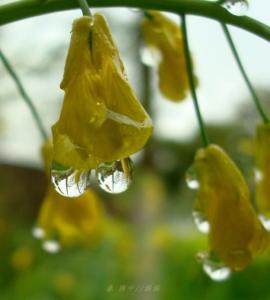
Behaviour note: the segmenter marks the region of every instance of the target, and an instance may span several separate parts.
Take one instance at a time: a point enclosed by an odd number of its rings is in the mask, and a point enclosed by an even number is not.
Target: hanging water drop
[[[267,231],[270,231],[270,218],[267,217],[261,214],[260,213],[259,218],[262,224]]]
[[[60,244],[55,240],[47,240],[43,242],[42,246],[43,250],[44,250],[49,253],[54,254],[59,252],[61,247],[60,248]]]
[[[248,11],[249,5],[247,0],[225,0],[222,4],[222,5],[227,11],[236,16],[242,16],[246,15],[247,11]]]
[[[231,269],[227,267],[220,261],[211,257],[212,256],[207,253],[201,252],[197,254],[198,261],[199,260],[203,265],[203,269],[204,271],[212,280],[217,281],[223,281],[229,278],[231,274]]]
[[[194,166],[193,166],[189,167],[189,168],[186,173],[186,182],[189,188],[192,189],[198,189],[199,187],[199,183],[196,172]]]
[[[206,234],[208,233],[210,228],[209,223],[205,215],[201,212],[197,210],[194,210],[192,213],[193,220],[198,230],[203,233]]]
[[[90,173],[89,171],[79,171],[72,168],[66,167],[54,161],[53,161],[52,165],[51,174],[51,180],[55,190],[61,195],[67,197],[77,197],[83,194],[88,186]]]
[[[159,51],[155,48],[148,47],[144,45],[142,45],[139,51],[141,60],[143,64],[150,67],[154,67],[158,65],[161,59],[161,56]]]
[[[263,179],[263,174],[261,170],[256,168],[254,171],[255,182],[258,183],[262,181]]]
[[[33,237],[37,239],[41,239],[45,236],[45,232],[44,231],[41,227],[36,226],[32,229],[32,233]]]
[[[133,164],[131,158],[124,158],[126,159],[118,160],[113,162],[105,163],[100,164],[96,170],[96,174],[99,185],[103,190],[109,193],[118,194],[116,193],[121,193],[127,190],[130,185],[132,181],[133,174]]]

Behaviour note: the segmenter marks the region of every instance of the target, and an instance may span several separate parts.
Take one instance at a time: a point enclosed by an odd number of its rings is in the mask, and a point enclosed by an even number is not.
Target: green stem
[[[149,9],[153,9],[173,12],[179,14],[191,14],[210,18],[225,23],[233,25],[255,34],[269,41],[270,41],[270,27],[260,22],[248,17],[238,17],[231,14],[225,9],[218,4],[214,2],[198,0],[116,0],[87,0],[88,3],[91,3],[91,7],[117,7],[121,6],[130,7],[137,7],[145,10]],[[42,15],[48,13],[71,9],[78,8],[77,0],[49,0],[45,1],[31,0],[21,0],[16,2],[0,6],[0,25],[34,16]]]
[[[193,102],[198,122],[200,130],[200,133],[203,145],[206,147],[209,143],[205,128],[198,101],[195,87],[193,71],[192,62],[189,47],[187,28],[185,15],[181,15],[182,22],[183,42],[183,46],[186,64],[187,73],[191,92]]]
[[[33,103],[28,95],[25,90],[19,78],[15,72],[13,68],[1,50],[0,51],[0,57],[5,67],[10,75],[13,79],[17,87],[19,92],[30,110],[31,113],[35,121],[41,135],[41,136],[45,143],[48,139],[47,135],[37,111],[33,104]]]
[[[84,16],[91,16],[91,12],[88,5],[86,0],[77,0],[80,7]]]
[[[260,115],[264,123],[269,123],[269,119],[262,106],[254,88],[244,68],[237,50],[230,33],[228,28],[225,23],[221,23],[224,32],[231,49],[239,68],[242,75],[244,79],[251,94],[256,107],[258,112]]]

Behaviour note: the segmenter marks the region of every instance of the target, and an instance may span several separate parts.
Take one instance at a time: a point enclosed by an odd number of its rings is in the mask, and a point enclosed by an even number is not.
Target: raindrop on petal
[[[192,213],[193,220],[198,230],[203,233],[207,234],[209,232],[210,226],[208,221],[205,215],[201,212],[197,210],[194,210]]]
[[[100,164],[96,170],[96,175],[100,188],[109,193],[118,194],[116,193],[121,193],[127,190],[130,185],[132,181],[133,173],[133,164],[131,158],[124,158],[126,159],[118,160],[113,162],[105,163]]]
[[[45,240],[42,245],[42,247],[45,251],[49,253],[54,254],[59,252],[61,247],[60,248],[60,244],[55,240]]]
[[[236,16],[242,16],[246,15],[247,11],[248,11],[249,5],[247,0],[227,0],[223,2],[222,5],[227,11]]]
[[[231,269],[225,266],[222,262],[212,258],[209,254],[204,252],[201,252],[197,254],[197,256],[198,260],[202,263],[204,272],[213,280],[216,281],[223,281],[229,278],[231,274]]]
[[[260,169],[256,169],[254,170],[255,182],[257,183],[261,182],[263,179],[263,174],[261,170]]]
[[[196,172],[194,166],[193,166],[189,167],[189,168],[186,173],[186,182],[189,188],[192,189],[198,189],[199,187],[199,183]]]
[[[55,190],[61,195],[67,197],[77,197],[83,194],[89,184],[90,171],[79,171],[72,168],[66,167],[54,161],[52,164],[51,175],[51,180]]]

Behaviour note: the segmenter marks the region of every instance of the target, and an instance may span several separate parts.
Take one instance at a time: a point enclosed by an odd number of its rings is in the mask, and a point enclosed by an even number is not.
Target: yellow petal
[[[240,172],[236,166],[222,149],[215,145],[211,145],[206,148],[201,149],[197,152],[195,160],[195,167],[198,177],[200,185],[196,201],[200,208],[207,217],[210,225],[209,238],[209,244],[210,250],[216,255],[227,265],[235,270],[239,270],[245,267],[257,253],[266,249],[269,245],[269,235],[261,224],[254,209],[251,204],[249,191],[244,179]]]
[[[270,216],[270,183],[269,185],[270,177],[270,124],[258,124],[257,127],[255,143],[256,168],[255,172],[256,188],[256,201],[259,212],[265,216],[269,218]]]
[[[61,86],[65,92],[64,102],[59,120],[53,127],[54,159],[64,165],[79,169],[88,169],[95,168],[100,163],[125,158],[141,149],[146,143],[152,132],[152,121],[136,97],[126,78],[122,62],[105,19],[102,15],[97,14],[93,17],[82,17],[74,22],[70,47],[66,63],[64,77]]]
[[[188,78],[186,72],[185,60],[183,50],[183,45],[182,34],[179,26],[170,19],[165,16],[165,15],[155,11],[149,11],[150,17],[144,19],[142,25],[142,29],[146,45],[150,47],[150,49],[154,49],[159,51],[161,58],[159,65],[159,87],[164,96],[173,101],[179,101],[184,99],[189,88]]]

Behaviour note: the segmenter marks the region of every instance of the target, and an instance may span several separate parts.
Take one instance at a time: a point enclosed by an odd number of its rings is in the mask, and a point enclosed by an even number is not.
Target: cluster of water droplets
[[[203,269],[203,270],[212,280],[217,281],[223,281],[229,278],[231,274],[231,269],[224,265],[224,263],[219,260],[213,255],[206,252],[200,252],[197,254],[197,258],[200,263],[202,263]]]
[[[221,3],[221,4],[227,11],[236,16],[242,16],[246,15],[247,12],[249,7],[249,4],[247,0],[226,0]]]
[[[32,233],[33,237],[39,240],[43,240],[42,245],[42,249],[47,252],[53,254],[58,253],[61,249],[60,243],[59,243],[57,239],[45,239],[45,231],[40,227],[37,226],[32,229]]]
[[[132,182],[133,174],[133,164],[131,158],[124,158],[126,159],[116,160],[117,161],[103,163],[98,166],[96,170],[96,177],[100,188],[109,193],[121,193],[127,190]],[[90,184],[91,176],[91,171],[81,171],[68,167],[66,167],[54,161],[52,164],[51,173],[51,181],[55,190],[61,195],[69,198],[78,197],[83,194]]]
[[[100,164],[96,170],[96,175],[99,186],[106,192],[115,194],[124,192],[128,189],[132,181],[133,175],[133,164],[131,158],[126,158],[124,159]]]

